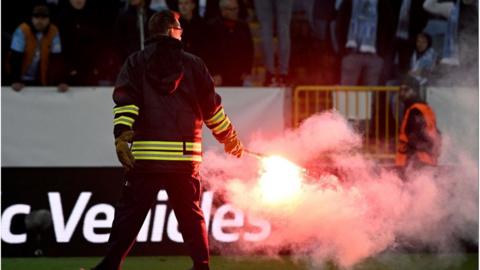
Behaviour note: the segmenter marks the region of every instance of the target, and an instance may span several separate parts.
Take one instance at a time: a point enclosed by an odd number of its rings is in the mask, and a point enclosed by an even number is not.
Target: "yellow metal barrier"
[[[353,125],[357,131],[363,134],[364,146],[364,150],[370,155],[375,158],[384,159],[390,159],[394,158],[398,141],[399,123],[399,107],[398,86],[298,86],[294,89],[293,98],[293,127],[297,127],[303,120],[316,113],[330,110],[334,110],[345,116]],[[391,99],[395,98],[393,114],[391,108]]]

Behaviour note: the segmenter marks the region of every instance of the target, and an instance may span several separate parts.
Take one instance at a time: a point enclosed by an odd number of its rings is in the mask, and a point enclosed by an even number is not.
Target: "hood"
[[[184,71],[182,58],[183,54],[182,44],[179,40],[166,36],[156,36],[148,41],[145,53],[146,61],[146,79],[148,84],[163,95],[172,95],[178,87],[183,77]]]

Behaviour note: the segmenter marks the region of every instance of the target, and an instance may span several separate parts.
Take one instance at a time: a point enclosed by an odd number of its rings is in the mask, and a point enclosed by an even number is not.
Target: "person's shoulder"
[[[30,31],[32,28],[30,24],[26,22],[23,22],[17,26],[16,30],[19,30],[23,32],[28,31]]]
[[[132,53],[127,57],[126,62],[130,67],[134,67],[140,65],[141,65],[142,60],[144,57],[143,58],[144,51],[140,50],[139,50]]]
[[[220,25],[222,24],[222,20],[221,17],[217,17],[219,16],[211,18],[210,19],[205,21],[205,24],[211,27],[211,26],[215,26]]]
[[[189,63],[193,64],[194,65],[204,65],[203,60],[199,57],[189,52],[183,51],[183,61]]]
[[[49,31],[51,31],[55,34],[58,34],[59,30],[56,24],[52,23],[50,23],[49,26]]]
[[[239,20],[238,22],[237,20],[237,25],[241,28],[243,29],[241,30],[248,30],[250,33],[250,27],[248,23],[249,22],[247,22],[243,20]]]

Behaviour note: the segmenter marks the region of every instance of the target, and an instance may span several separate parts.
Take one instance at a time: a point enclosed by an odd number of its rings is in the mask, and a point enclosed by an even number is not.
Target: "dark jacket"
[[[73,71],[77,71],[77,75],[68,75],[68,83],[71,85],[95,85],[94,72],[97,69],[95,64],[100,52],[97,41],[100,37],[99,23],[96,14],[86,5],[84,9],[78,10],[74,9],[71,5],[67,5],[60,13],[58,18],[63,52],[67,74]]]
[[[185,51],[193,54],[200,57],[200,58],[205,59],[207,53],[207,49],[208,43],[206,42],[207,28],[206,23],[203,18],[194,15],[194,16],[190,21],[180,18],[180,24],[183,29],[182,38],[183,47]]]
[[[392,7],[391,6],[390,0],[378,0],[378,16],[377,31],[376,46],[377,54],[382,57],[385,57],[392,49],[393,40],[395,32],[395,24]],[[347,41],[352,9],[352,0],[343,0],[337,14],[336,33],[337,40],[341,54],[345,54],[347,52],[345,45]]]
[[[115,24],[114,34],[115,46],[116,46],[120,63],[124,62],[127,57],[134,52],[141,48],[140,43],[140,31],[138,21],[138,16],[137,9],[133,6],[128,6],[127,10],[120,13]],[[146,41],[148,38],[148,22],[149,18],[156,12],[148,8],[146,8],[144,12],[144,36]]]
[[[201,59],[183,51],[180,41],[166,36],[161,36],[148,43],[143,51],[139,51],[131,55],[125,63],[118,77],[113,94],[113,98],[116,105],[114,109],[115,118],[114,133],[116,138],[126,130],[133,129],[134,133],[132,152],[136,160],[135,169],[139,171],[146,171],[197,172],[199,163],[201,159],[201,149],[189,146],[201,144],[203,121],[212,130],[215,137],[222,142],[234,132],[233,127],[225,114],[221,105],[221,97],[215,93],[213,81]]]
[[[254,56],[252,36],[248,24],[242,21],[231,21],[220,18],[216,18],[208,24],[209,32],[208,38],[209,42],[209,51],[207,60],[207,64],[213,75],[221,75],[223,81],[222,85],[227,86],[243,86],[242,74],[250,74],[253,63],[253,56]]]

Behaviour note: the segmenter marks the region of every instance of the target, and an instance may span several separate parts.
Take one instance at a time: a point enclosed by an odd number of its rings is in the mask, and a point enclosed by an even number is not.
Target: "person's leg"
[[[201,208],[200,208],[201,186],[199,178],[197,175],[173,173],[168,175],[165,184],[166,191],[169,197],[169,201],[173,209],[179,225],[179,228],[194,264],[194,270],[209,270],[209,260],[208,237],[204,216]]]
[[[280,75],[288,75],[289,67],[291,41],[290,38],[290,25],[292,14],[293,0],[275,0],[276,8],[276,14],[277,32],[279,44],[279,71]]]
[[[341,63],[341,80],[340,84],[344,86],[354,86],[358,85],[358,81],[362,70],[361,59],[361,55],[356,53],[351,53],[344,56]],[[356,104],[349,101],[353,99],[350,91],[341,91],[334,95],[334,104],[339,105],[336,109],[343,113],[347,119],[355,119],[356,117],[354,108],[351,107]]]
[[[127,175],[127,179],[119,202],[115,208],[115,215],[109,240],[107,253],[103,260],[93,269],[98,270],[118,270],[134,243],[137,235],[150,208],[155,201],[158,190],[158,187],[152,186],[152,182],[147,180],[144,176],[134,175]]]
[[[398,48],[398,57],[399,63],[398,61],[399,68],[399,72],[402,74],[406,74],[410,68],[410,64],[411,58],[415,48],[415,42],[406,40],[400,40]]]
[[[447,24],[446,31],[444,39],[443,48],[443,53],[441,63],[453,65],[459,65],[458,50],[457,46],[458,32],[459,9],[459,5],[457,4],[451,13],[448,19]]]
[[[263,54],[264,64],[268,73],[275,74],[274,59],[273,36],[273,6],[272,4],[273,0],[254,0],[255,11],[260,24],[261,36],[261,41],[263,48]]]
[[[357,85],[362,68],[359,59],[359,55],[355,53],[351,53],[349,54],[344,56],[342,60],[341,67],[341,85],[352,86]]]
[[[370,124],[372,135],[377,135],[377,131],[380,137],[384,134],[384,130],[385,114],[387,113],[385,110],[386,108],[385,104],[389,101],[385,100],[386,95],[380,92],[373,91],[372,95],[371,110],[371,120]],[[364,55],[362,62],[364,65],[363,81],[365,86],[375,86],[379,85],[380,79],[382,73],[383,67],[383,59],[375,54],[370,54],[368,55]]]
[[[379,85],[379,83],[381,75],[383,68],[383,59],[379,56],[375,54],[369,54],[364,56],[364,60],[362,61],[364,64],[365,69],[363,81],[365,85],[372,86]]]

